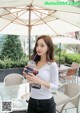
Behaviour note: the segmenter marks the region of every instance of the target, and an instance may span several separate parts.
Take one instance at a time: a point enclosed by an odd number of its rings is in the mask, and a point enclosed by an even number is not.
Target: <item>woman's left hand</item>
[[[27,75],[26,77],[30,83],[36,83],[40,84],[41,83],[41,79],[33,74],[34,73],[29,73],[28,77]]]

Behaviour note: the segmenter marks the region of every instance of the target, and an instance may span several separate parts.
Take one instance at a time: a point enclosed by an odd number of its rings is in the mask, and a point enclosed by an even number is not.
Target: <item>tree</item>
[[[2,52],[1,50],[1,55],[2,59],[7,58],[9,58],[14,61],[17,60],[19,60],[23,55],[23,50],[21,46],[21,43],[18,37],[20,36],[16,35],[8,35],[5,37],[5,41],[3,45]]]

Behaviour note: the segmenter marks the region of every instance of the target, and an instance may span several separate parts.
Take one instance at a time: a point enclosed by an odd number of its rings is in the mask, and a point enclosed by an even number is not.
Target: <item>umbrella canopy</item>
[[[53,38],[52,39],[54,44],[61,44],[59,43],[64,44],[80,44],[80,40],[74,39],[75,38],[65,37],[55,37]]]
[[[52,28],[51,30],[46,24],[39,25],[35,26],[32,27],[31,31],[31,35],[39,35],[44,34],[55,35],[55,32],[52,30],[53,28],[58,34],[63,34],[76,31],[80,31],[80,28],[77,27],[67,23],[60,20],[54,20],[56,21],[47,22],[48,25]],[[12,24],[9,25],[0,32],[0,34],[10,34],[13,35],[11,34],[18,35],[27,35],[28,37],[28,29],[27,28],[29,27],[14,24],[10,23]]]
[[[64,28],[66,29],[67,28],[67,32],[70,27],[67,27],[66,26],[66,25],[62,28],[62,23],[60,27],[59,25],[60,21],[64,23],[65,21],[68,25],[69,23],[73,28],[75,25],[74,31],[76,31],[80,30],[80,8],[75,7],[70,5],[54,5],[54,2],[59,2],[59,0],[46,0],[48,1],[43,0],[37,1],[39,0],[16,0],[18,1],[12,0],[1,0],[0,3],[0,30],[2,33],[4,29],[10,25],[11,27],[12,23],[15,27],[15,24],[19,25],[19,27],[24,26],[27,35],[27,31],[26,27],[28,28],[29,42],[29,57],[30,55],[30,45],[31,31],[33,26],[37,26],[45,23],[50,29],[51,30],[46,30],[45,32],[49,34],[47,31],[52,31],[52,33],[59,34],[62,32],[60,30],[61,29],[65,30],[64,29]],[[12,31],[16,30],[18,33],[18,31],[22,32],[14,27],[12,30]],[[41,31],[40,26],[39,26],[37,30],[37,31]],[[47,22],[51,22],[49,21],[54,21],[54,24],[51,23],[51,24]],[[59,22],[55,24],[55,21],[59,21]],[[43,34],[45,28],[43,26]],[[61,28],[59,30],[57,31],[58,28]],[[35,31],[36,30],[33,30],[33,34]],[[58,27],[54,26],[57,25],[58,25]],[[52,26],[53,28],[53,29],[51,28]],[[72,29],[71,33],[73,31]],[[11,32],[11,29],[10,30]]]
[[[45,1],[46,0],[40,0],[40,2],[37,0],[21,0],[23,1],[19,0],[18,1],[12,0],[3,0],[1,1],[0,2],[0,31],[1,31],[7,26],[12,23],[18,24],[24,26],[30,27],[42,24],[43,22],[43,24],[50,21],[60,20],[62,21],[70,24],[80,28],[80,8],[74,7],[75,6],[63,5],[49,5],[49,3],[56,1],[54,0],[50,0],[52,1],[47,0],[47,4]],[[29,26],[29,15],[31,19]],[[55,34],[57,32],[54,30]],[[57,1],[59,0],[55,0]],[[55,29],[55,27],[53,28]]]

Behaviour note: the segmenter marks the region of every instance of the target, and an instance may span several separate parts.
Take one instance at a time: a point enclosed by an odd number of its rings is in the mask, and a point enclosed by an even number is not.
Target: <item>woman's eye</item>
[[[35,46],[40,46],[38,44]]]
[[[38,47],[44,47],[44,45],[42,44],[37,44],[36,47],[40,46]]]
[[[41,46],[42,47],[44,47],[43,43]]]

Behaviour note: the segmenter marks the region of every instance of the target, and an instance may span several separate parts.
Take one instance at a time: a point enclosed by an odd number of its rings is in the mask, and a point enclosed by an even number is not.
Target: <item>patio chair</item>
[[[17,73],[10,73],[12,74],[8,74],[4,79],[5,86],[18,85],[26,82],[25,78],[21,75]],[[25,111],[26,112],[27,111],[28,103],[27,104],[26,100],[21,100],[23,99],[19,100],[14,100],[13,103],[13,111],[15,112],[20,111],[18,112],[22,111],[21,112]],[[26,89],[25,88],[25,90],[26,90]]]
[[[71,67],[74,68],[79,68],[79,64],[75,62],[72,62],[72,63]]]
[[[4,79],[4,82],[6,86],[13,85],[15,85],[22,84],[25,80],[23,76],[17,73],[10,73],[12,74],[8,74]]]
[[[73,62],[71,66],[73,68],[77,68],[77,75],[76,73],[77,77],[76,75],[77,79],[77,83],[78,81],[78,76],[80,64],[79,64],[75,62]]]
[[[66,110],[76,108],[76,113],[79,113],[78,108],[79,103],[80,91],[80,85],[79,85],[75,83],[69,83],[71,84],[66,84],[61,87],[62,88],[64,89],[64,94],[70,97],[72,99],[69,101],[65,101],[61,103],[61,104],[56,106],[56,110],[58,113],[62,113],[64,110],[68,111]]]
[[[60,77],[64,82],[65,83],[70,82],[68,83],[72,82],[76,82],[76,80],[77,68],[69,68],[64,75],[60,76]]]

